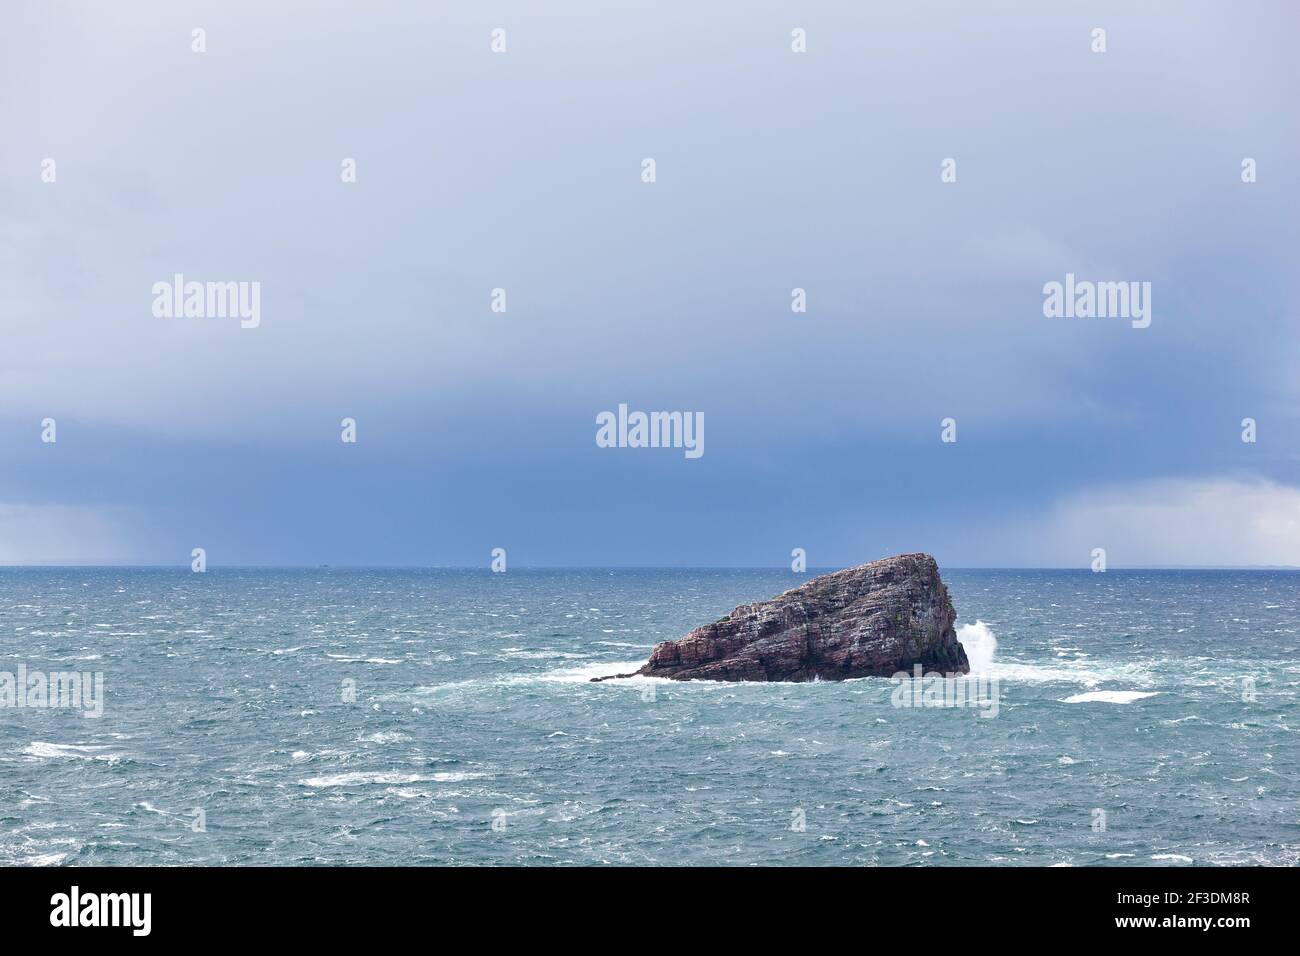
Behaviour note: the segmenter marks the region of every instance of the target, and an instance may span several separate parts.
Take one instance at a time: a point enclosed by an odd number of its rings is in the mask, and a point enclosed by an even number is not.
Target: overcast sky
[[[492,547],[506,547],[512,565],[781,565],[801,546],[811,567],[844,566],[895,552],[928,550],[945,566],[1083,566],[1104,546],[1111,564],[1300,564],[1300,309],[1297,305],[1300,7],[1293,3],[956,3],[392,2],[283,4],[152,2],[19,2],[0,13],[0,563],[187,563],[195,546],[217,564],[486,564]],[[703,412],[706,452],[597,447],[595,416],[618,407]],[[178,273],[192,280],[260,282],[260,326],[242,329],[237,318],[156,318],[151,286]],[[1044,317],[1043,283],[1079,279],[1151,282],[1152,323]],[[342,418],[357,419],[357,443],[339,441]],[[794,287],[807,290],[807,313],[790,311]],[[57,443],[41,442],[42,419],[57,420]],[[490,311],[493,288],[507,290],[507,312]],[[1244,417],[1257,420],[1258,441],[1241,441]],[[957,442],[939,440],[946,417],[957,420]],[[343,159],[356,159],[357,182],[341,182]],[[952,157],[958,181],[941,183],[941,161]],[[793,29],[806,30],[807,53],[791,51]],[[1245,157],[1255,159],[1258,182],[1241,182]],[[504,28],[507,53],[491,52],[493,29]],[[642,159],[656,160],[656,182],[642,182]],[[206,30],[206,53],[192,52],[194,28]]]

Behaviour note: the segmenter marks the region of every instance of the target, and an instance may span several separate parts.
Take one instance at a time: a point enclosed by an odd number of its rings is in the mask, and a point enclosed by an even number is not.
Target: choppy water
[[[1300,574],[1281,572],[945,572],[966,641],[998,650],[985,670],[1000,680],[998,716],[981,719],[978,709],[894,708],[890,679],[792,685],[586,680],[643,662],[653,644],[798,583],[789,572],[740,570],[602,571],[210,570],[0,569],[0,669],[103,671],[106,713],[97,721],[66,710],[0,709],[0,862],[62,864],[558,863],[579,864],[1224,864],[1300,862]],[[206,830],[193,832],[196,808],[204,811]],[[356,703],[345,702],[345,681],[355,681]]]

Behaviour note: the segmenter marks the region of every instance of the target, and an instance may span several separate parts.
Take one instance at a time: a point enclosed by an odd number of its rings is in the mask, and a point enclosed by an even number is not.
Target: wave
[[[1061,702],[1066,703],[1103,702],[1120,704],[1129,703],[1145,698],[1156,696],[1161,692],[1121,691],[1094,691],[1065,697]]]
[[[567,683],[589,683],[592,678],[635,672],[645,664],[645,659],[629,662],[602,662],[554,670],[536,675],[515,677],[511,680],[522,682],[537,681]],[[663,678],[635,677],[611,683],[624,683],[628,680],[642,681],[649,680],[659,680]]]
[[[535,660],[580,659],[585,659],[589,655],[578,653],[563,652],[552,650],[543,650],[533,651],[516,648],[508,648],[501,651],[499,656],[508,659]]]
[[[1011,683],[1060,683],[1081,684],[1090,689],[1107,682],[1119,682],[1150,687],[1153,683],[1149,664],[1140,662],[1110,663],[1093,659],[1055,662],[1051,664],[1036,664],[998,657],[999,646],[997,638],[988,625],[978,619],[974,624],[961,625],[957,630],[958,640],[966,651],[972,674],[981,674]]]
[[[118,752],[113,752],[109,745],[82,745],[62,744],[34,741],[22,750],[21,754],[39,759],[67,758],[72,759],[116,761],[123,755]]]
[[[458,782],[489,777],[489,774],[470,772],[455,772],[449,771],[430,774],[417,774],[397,772],[353,772],[308,778],[298,781],[300,785],[310,787],[326,787],[371,784],[407,784],[421,782]]]
[[[410,740],[409,735],[399,731],[383,731],[362,735],[357,739],[361,742],[366,742],[386,744],[389,743],[396,743]]]

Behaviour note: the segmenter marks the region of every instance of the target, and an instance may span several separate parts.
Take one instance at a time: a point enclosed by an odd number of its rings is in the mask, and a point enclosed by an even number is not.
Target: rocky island
[[[838,680],[869,676],[891,676],[920,664],[925,670],[951,676],[969,672],[968,659],[954,632],[955,612],[933,556],[919,553],[890,557],[818,577],[766,601],[739,606],[717,621],[697,628],[679,640],[659,643],[647,663],[635,673],[597,677],[594,681],[636,676],[731,681],[785,681]]]

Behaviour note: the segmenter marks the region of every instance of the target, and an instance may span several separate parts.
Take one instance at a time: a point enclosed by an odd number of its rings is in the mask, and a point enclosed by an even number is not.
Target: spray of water
[[[967,654],[971,673],[982,673],[990,670],[997,650],[997,640],[989,628],[984,622],[978,620],[973,624],[962,625],[957,630],[957,637]]]

